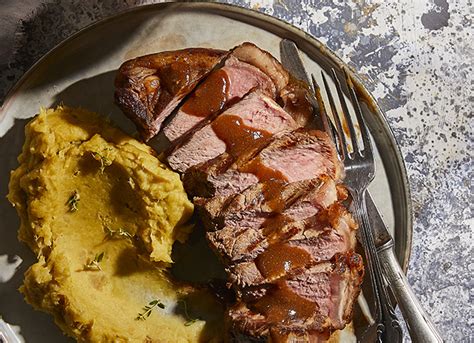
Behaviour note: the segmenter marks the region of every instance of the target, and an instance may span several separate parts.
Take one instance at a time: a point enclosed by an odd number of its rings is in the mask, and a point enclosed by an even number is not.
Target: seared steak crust
[[[115,101],[121,109],[136,125],[143,139],[147,141],[159,132],[162,123],[171,113],[185,96],[195,87],[197,83],[215,67],[228,52],[219,50],[199,48],[191,48],[177,51],[169,51],[143,56],[124,62],[119,68],[115,82]]]

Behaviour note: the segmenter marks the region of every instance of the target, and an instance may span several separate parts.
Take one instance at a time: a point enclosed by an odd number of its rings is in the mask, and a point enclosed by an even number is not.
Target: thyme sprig
[[[134,319],[139,320],[146,320],[151,314],[152,310],[156,307],[163,309],[165,308],[165,305],[160,301],[156,299],[152,301],[147,305],[142,308],[143,312],[138,314],[136,318]]]
[[[104,230],[108,238],[112,239],[115,238],[122,238],[133,239],[133,237],[127,230],[123,228],[119,228],[116,230],[114,230],[107,226],[104,226]]]
[[[112,162],[110,159],[103,155],[97,152],[92,152],[92,155],[94,159],[100,162],[100,169],[101,173],[103,173],[105,169],[105,167],[109,166],[113,163]]]
[[[100,262],[102,261],[104,256],[104,252],[99,253],[101,254],[96,254],[93,260],[91,260],[86,264],[84,266],[84,270],[96,270],[94,271],[102,270],[100,266]]]
[[[188,312],[187,305],[186,301],[182,299],[177,301],[179,302],[177,303],[181,303],[183,304],[184,314],[187,321],[183,324],[186,326],[189,326],[193,324],[200,319],[198,318],[191,318],[191,317]]]
[[[69,208],[69,212],[76,212],[78,209],[79,202],[80,200],[80,196],[78,192],[78,191],[75,190],[68,200],[66,204]]]

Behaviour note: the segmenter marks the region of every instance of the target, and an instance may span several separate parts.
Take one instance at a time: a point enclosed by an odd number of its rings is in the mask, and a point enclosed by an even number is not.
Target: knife
[[[411,337],[414,342],[443,342],[442,338],[415,295],[406,277],[397,260],[393,250],[394,242],[377,208],[368,192],[367,191],[366,204],[370,223],[374,233],[375,243],[384,274],[390,288],[399,306],[408,328]]]
[[[374,229],[374,235],[375,243],[384,274],[389,286],[393,293],[397,301],[408,328],[411,337],[414,342],[443,342],[435,327],[417,299],[393,252],[394,241],[386,227],[377,208],[376,207],[368,190],[365,198],[372,229]],[[291,72],[293,76],[306,83],[310,86],[311,85],[302,61],[299,55],[299,51],[296,45],[293,41],[284,38],[280,43],[280,52],[282,64]],[[319,95],[315,92],[315,96],[311,96],[310,100],[314,107],[318,109],[321,105],[315,100]],[[329,130],[328,123],[323,123],[322,126]]]

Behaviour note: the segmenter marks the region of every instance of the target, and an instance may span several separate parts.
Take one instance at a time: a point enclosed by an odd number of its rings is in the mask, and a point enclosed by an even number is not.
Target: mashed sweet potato
[[[80,341],[103,342],[170,342],[219,341],[222,334],[222,308],[208,292],[173,281],[165,269],[172,262],[171,251],[175,240],[184,241],[192,228],[187,223],[194,208],[184,192],[179,176],[161,163],[150,148],[113,127],[99,115],[83,110],[59,107],[43,111],[26,126],[26,140],[19,159],[20,165],[11,175],[8,198],[17,210],[21,220],[19,238],[28,244],[38,257],[38,261],[26,273],[22,290],[27,301],[36,308],[53,314],[58,325],[69,335]],[[142,308],[147,305],[151,307],[149,314]]]

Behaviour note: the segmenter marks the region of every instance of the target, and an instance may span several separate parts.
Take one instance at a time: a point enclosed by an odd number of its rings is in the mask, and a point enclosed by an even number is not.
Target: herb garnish
[[[78,192],[76,191],[75,190],[66,203],[68,207],[69,205],[69,211],[72,212],[76,212],[78,209],[78,204],[80,200],[80,196]]]
[[[185,300],[182,299],[177,302],[183,304],[184,314],[187,321],[183,324],[186,326],[189,326],[193,324],[200,319],[198,318],[191,318],[188,312],[187,308],[187,304]]]
[[[158,307],[164,310],[165,306],[161,301],[155,299],[155,300],[152,301],[147,305],[143,307],[143,312],[138,314],[136,318],[134,319],[139,320],[145,320],[150,316],[153,309],[153,308]]]
[[[92,155],[94,159],[100,162],[100,170],[103,174],[105,167],[112,165],[112,161],[110,159],[103,155],[97,152],[92,152]]]
[[[104,226],[104,230],[108,238],[125,238],[132,239],[133,237],[128,231],[122,228],[120,228],[116,230],[114,230],[107,226]]]
[[[101,254],[96,254],[93,260],[92,260],[88,263],[84,265],[84,270],[96,270],[94,271],[102,270],[99,264],[103,259],[104,255],[104,252],[99,253]]]

